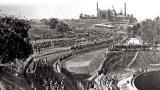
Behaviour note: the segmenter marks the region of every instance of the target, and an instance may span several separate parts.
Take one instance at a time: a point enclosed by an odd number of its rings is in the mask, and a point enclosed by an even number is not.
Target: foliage
[[[70,30],[69,26],[62,21],[60,21],[56,26],[56,30],[63,33],[64,32],[69,31]]]
[[[28,37],[28,31],[30,27],[29,23],[28,22],[28,21],[21,19],[6,17],[5,18],[1,18],[0,21],[0,59],[1,63],[8,63],[13,61],[17,58],[18,59],[24,59],[28,57],[32,52],[32,48],[30,44],[29,45],[29,40],[27,39]]]
[[[131,34],[137,35],[141,37],[145,42],[150,43],[159,43],[160,41],[160,26],[159,17],[156,17],[155,20],[147,19],[143,21],[140,23],[135,24],[133,27],[128,27],[128,33]]]
[[[58,22],[58,19],[54,18],[50,18],[50,20],[49,25],[50,29],[55,29],[57,24],[58,24],[59,20]]]
[[[160,34],[160,24],[157,20],[158,18],[155,19],[155,20],[147,19],[142,22],[141,23],[139,31],[141,32],[141,37],[142,37],[144,41],[153,43],[158,42],[160,42],[160,36],[159,38]]]
[[[62,33],[67,31],[70,30],[69,26],[65,23],[64,22],[59,20],[55,18],[51,18],[49,24],[50,29],[55,29],[57,31]]]
[[[28,36],[28,31],[30,28],[29,22],[25,20],[21,19],[14,18],[14,19],[10,17],[4,17],[6,18],[1,18],[0,21],[0,23],[6,25],[9,30],[10,28],[10,31],[14,32],[18,35],[19,35],[23,38],[27,38]]]
[[[134,35],[138,35],[138,31],[140,27],[140,23],[137,23],[137,24],[133,26],[132,30]]]

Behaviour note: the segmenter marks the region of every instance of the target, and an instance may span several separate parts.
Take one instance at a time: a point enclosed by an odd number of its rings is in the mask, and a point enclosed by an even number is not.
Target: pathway
[[[137,57],[139,52],[136,52],[136,53],[133,59],[132,60],[127,66],[129,68],[131,64],[135,61]]]

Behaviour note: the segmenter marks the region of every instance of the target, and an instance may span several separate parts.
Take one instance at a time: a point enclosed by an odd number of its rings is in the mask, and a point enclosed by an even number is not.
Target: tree
[[[65,23],[62,21],[60,21],[56,26],[56,28],[55,29],[60,32],[63,33],[70,30],[69,26]]]
[[[160,19],[160,17],[158,15],[155,19],[155,21],[159,21]]]
[[[127,33],[130,34],[132,33],[132,27],[129,27],[128,25],[127,29]]]
[[[50,21],[49,19],[41,19],[40,21],[46,25],[49,25]]]
[[[140,27],[140,23],[137,23],[137,24],[133,26],[132,30],[134,35],[138,35],[138,31]]]
[[[49,25],[50,29],[55,29],[57,24],[58,24],[59,20],[55,18],[50,18],[50,20]]]
[[[149,43],[153,43],[159,41],[159,37],[160,23],[157,21],[159,17],[155,17],[157,18],[155,20],[147,19],[141,22],[141,25],[139,31],[141,31],[141,36],[142,36],[144,41]]]
[[[12,18],[10,17],[4,17],[6,18],[1,18],[0,21],[0,60],[1,64],[3,64],[15,61],[15,59],[26,59],[31,53],[32,55],[32,47],[30,43],[29,45],[28,32],[28,31],[30,28],[29,22],[23,19]]]

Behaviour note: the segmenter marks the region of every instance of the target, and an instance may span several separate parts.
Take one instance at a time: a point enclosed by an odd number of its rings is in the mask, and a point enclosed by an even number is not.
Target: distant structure
[[[97,3],[97,19],[99,19],[99,13],[98,2]]]
[[[97,16],[84,14],[80,14],[79,18],[82,19],[94,19],[103,20],[107,20],[109,22],[119,22],[128,23],[132,23],[136,21],[137,21],[137,19],[133,17],[133,14],[129,15],[131,14],[127,14],[126,7],[126,3],[124,3],[124,11],[121,10],[120,14],[119,12],[118,14],[114,8],[113,6],[112,9],[103,10],[99,9],[99,6],[97,1],[97,9],[96,7],[97,11]]]
[[[2,17],[6,17],[8,15],[6,14],[1,13],[2,10],[0,10],[0,18]]]
[[[127,37],[126,40],[123,41],[123,44],[126,45],[132,45],[130,44],[135,45],[143,45],[144,43],[142,39],[138,36],[132,35],[131,35]]]

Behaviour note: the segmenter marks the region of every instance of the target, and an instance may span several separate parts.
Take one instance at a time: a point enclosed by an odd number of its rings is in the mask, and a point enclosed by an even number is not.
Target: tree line
[[[29,22],[27,20],[15,18],[9,17],[3,17],[5,18],[0,18],[0,62],[3,64],[12,62],[16,59],[23,60],[27,58],[28,56],[32,54],[32,47],[30,43],[29,42],[28,35],[28,31],[30,28]]]
[[[160,18],[158,17],[156,17],[156,18],[152,20],[153,19],[147,19],[141,22],[136,24],[132,27],[128,28],[128,33],[131,34],[140,36],[145,42],[150,43],[160,43]]]
[[[70,31],[71,30],[69,26],[62,20],[56,19],[58,18],[50,18],[49,21],[48,26],[49,24],[50,29],[54,29],[59,32],[63,33],[67,31]]]

